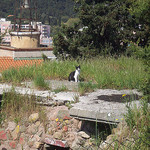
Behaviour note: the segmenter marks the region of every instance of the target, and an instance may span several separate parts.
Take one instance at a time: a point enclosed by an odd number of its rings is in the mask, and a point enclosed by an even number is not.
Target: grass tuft
[[[43,108],[36,104],[36,100],[37,100],[36,96],[32,95],[31,96],[25,95],[23,95],[16,93],[14,89],[12,88],[10,92],[4,93],[2,98],[1,105],[0,117],[1,117],[0,121],[1,121],[0,123],[4,122],[5,119],[14,121],[15,122],[18,124],[20,124],[24,122],[28,121],[28,117],[33,113],[37,113],[38,112],[40,117],[40,121],[44,123],[45,125],[46,119],[46,114],[44,112]]]
[[[34,82],[34,86],[39,89],[47,90],[50,89],[48,83],[45,81],[43,76],[41,75],[43,74],[37,74],[34,79],[33,82]]]
[[[85,93],[92,92],[97,88],[97,84],[93,84],[92,82],[83,83],[85,82],[80,82],[79,85],[79,91],[80,95],[84,95]]]
[[[137,105],[131,106],[131,105],[129,102],[127,105],[127,113],[125,115],[125,120],[128,126],[129,126],[130,132],[132,135],[134,140],[133,149],[148,149],[148,148],[150,144],[149,140],[150,134],[150,108],[147,100],[143,98],[141,100],[141,104],[139,108]]]
[[[62,85],[62,86],[58,88],[53,90],[55,93],[64,92],[64,91],[68,91],[68,88],[66,86]]]

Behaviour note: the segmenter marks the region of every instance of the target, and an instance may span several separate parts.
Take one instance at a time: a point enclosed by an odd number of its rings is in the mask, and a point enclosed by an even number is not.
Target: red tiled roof
[[[28,65],[40,64],[42,61],[43,63],[43,59],[36,59],[22,60],[15,60],[11,57],[0,57],[0,72],[1,72],[5,70],[13,67],[16,68],[23,66]]]

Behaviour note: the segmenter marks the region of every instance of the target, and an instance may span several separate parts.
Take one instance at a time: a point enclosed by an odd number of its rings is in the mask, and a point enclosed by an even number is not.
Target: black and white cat
[[[80,69],[80,65],[76,67],[76,70],[70,73],[68,79],[69,81],[78,82],[79,82]]]

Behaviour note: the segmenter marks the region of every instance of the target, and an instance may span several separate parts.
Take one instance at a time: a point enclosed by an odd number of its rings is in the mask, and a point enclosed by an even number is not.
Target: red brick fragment
[[[66,126],[64,126],[63,129],[63,131],[67,132],[68,131],[68,127]]]
[[[0,140],[4,140],[3,141],[7,140],[7,136],[4,130],[0,131]]]
[[[73,117],[66,116],[62,119],[67,120],[73,119],[71,118]]]
[[[13,149],[17,148],[16,147],[16,141],[11,141],[10,143],[9,141],[9,146]]]
[[[19,142],[22,146],[24,143],[24,138],[20,137]]]

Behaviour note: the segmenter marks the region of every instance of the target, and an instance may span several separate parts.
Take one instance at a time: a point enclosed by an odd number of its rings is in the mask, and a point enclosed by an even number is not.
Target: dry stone
[[[74,118],[72,120],[74,127],[78,127],[79,122],[80,121]]]
[[[91,137],[83,131],[81,131],[77,134],[79,135],[83,138],[88,139]]]
[[[40,148],[40,145],[43,143],[39,142],[34,142],[33,148],[37,148],[36,149]]]
[[[22,133],[26,131],[26,127],[27,126],[23,125],[21,126],[20,127],[20,133]]]
[[[15,130],[11,133],[13,140],[16,140],[18,137],[20,130],[20,126],[18,126],[20,125],[16,126]]]
[[[62,137],[62,132],[55,132],[53,136],[54,138],[60,140]]]
[[[82,123],[82,121],[80,121],[78,125],[78,129],[81,129]]]
[[[82,150],[84,148],[85,140],[83,138],[79,137],[77,137],[73,142],[71,146],[72,149],[75,150],[80,150],[78,149]]]
[[[39,114],[37,113],[33,113],[35,114],[31,114],[29,117],[29,122],[36,122],[39,118]]]
[[[67,134],[66,140],[69,146],[71,147],[71,146],[73,142],[77,137],[77,133],[75,132],[71,132]]]
[[[39,142],[41,138],[36,134],[35,134],[33,138],[35,142],[36,141]]]
[[[14,122],[8,122],[8,126],[6,130],[8,130],[13,131],[16,127],[16,123]]]
[[[41,121],[38,121],[35,123],[36,127],[39,127],[41,123],[39,122]]]
[[[35,124],[32,124],[28,127],[27,132],[27,133],[31,134],[35,134],[37,131],[38,130]]]
[[[11,150],[11,149],[8,142],[1,144],[0,145],[0,150]]]
[[[57,118],[61,119],[65,119],[63,118],[67,117],[69,118],[70,117],[69,112],[68,110],[59,110],[57,116]]]
[[[23,148],[23,144],[19,144],[21,143],[17,144],[16,149],[17,150],[22,150]]]
[[[67,110],[69,109],[65,106],[58,106],[54,108],[47,114],[47,116],[49,119],[50,120],[55,120],[57,117],[59,110]],[[49,115],[50,114],[52,115]]]
[[[35,141],[29,140],[28,145],[30,148],[33,146]]]

